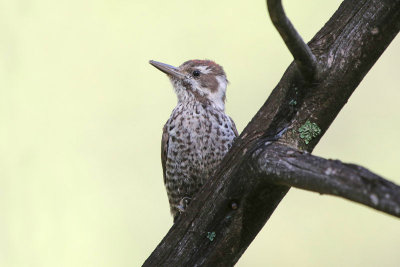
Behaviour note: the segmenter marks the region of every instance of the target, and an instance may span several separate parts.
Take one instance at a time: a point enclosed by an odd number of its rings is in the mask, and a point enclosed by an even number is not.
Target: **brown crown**
[[[189,69],[194,68],[198,66],[208,66],[211,71],[214,75],[222,75],[226,76],[224,71],[222,67],[213,61],[209,60],[190,60],[185,62],[178,68],[183,69]]]

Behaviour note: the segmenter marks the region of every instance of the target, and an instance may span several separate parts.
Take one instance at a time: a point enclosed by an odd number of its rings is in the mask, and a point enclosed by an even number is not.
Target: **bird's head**
[[[151,60],[149,63],[161,71],[167,74],[172,83],[178,98],[178,102],[183,102],[197,100],[207,105],[208,104],[212,105],[224,111],[226,89],[228,81],[222,67],[214,62],[209,60],[191,60],[184,62],[181,66],[176,67],[163,63]]]

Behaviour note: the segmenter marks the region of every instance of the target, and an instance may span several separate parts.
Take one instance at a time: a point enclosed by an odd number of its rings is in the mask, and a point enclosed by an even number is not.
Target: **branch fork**
[[[189,206],[142,266],[232,266],[236,263],[258,233],[264,226],[291,186],[321,193],[334,195],[354,201],[395,216],[400,217],[400,187],[359,166],[339,162],[320,158],[303,151],[312,151],[358,85],[400,30],[400,0],[344,0],[340,7],[325,25],[307,45],[303,41],[284,14],[281,1],[267,0],[268,8],[272,20],[284,39],[296,62],[289,67],[267,100],[238,138],[213,175],[192,200]],[[309,83],[320,77],[325,78],[312,84],[312,92]],[[371,29],[380,29],[378,34],[370,34]],[[308,121],[308,125],[299,132],[299,128]],[[318,56],[312,54],[311,50],[318,51]],[[299,70],[303,78],[299,80]]]

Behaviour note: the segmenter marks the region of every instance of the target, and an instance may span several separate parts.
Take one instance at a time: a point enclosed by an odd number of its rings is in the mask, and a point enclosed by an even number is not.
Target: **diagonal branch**
[[[267,4],[270,17],[274,25],[280,34],[286,45],[290,51],[293,56],[297,66],[299,70],[305,79],[309,81],[317,77],[318,69],[317,61],[315,57],[311,51],[309,47],[303,40],[294,27],[286,15],[282,6],[281,0],[267,0]]]
[[[333,121],[358,85],[400,30],[400,0],[345,0],[333,16],[308,44],[322,67],[318,77],[318,81],[304,82],[295,65],[289,66],[282,78],[265,103],[237,139],[231,149],[215,172],[192,200],[188,208],[177,221],[143,265],[144,266],[231,266],[235,264],[258,233],[266,223],[289,189],[289,186],[267,183],[254,177],[248,167],[254,152],[264,145],[266,139],[272,139],[291,147],[311,152]],[[209,232],[213,234],[213,238],[209,239]],[[303,130],[310,131],[307,135]]]
[[[274,143],[270,145],[265,145],[254,153],[253,159],[250,163],[251,168],[257,178],[269,183],[295,187],[324,194],[334,195],[351,200],[395,216],[400,217],[400,186],[388,181],[381,177],[360,166],[349,164],[345,164],[337,160],[329,160],[290,148],[281,144]]]

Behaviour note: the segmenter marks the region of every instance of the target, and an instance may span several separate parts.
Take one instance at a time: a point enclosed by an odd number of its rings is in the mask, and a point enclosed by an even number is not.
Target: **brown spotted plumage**
[[[190,200],[204,183],[211,175],[231,146],[234,139],[238,134],[233,120],[224,113],[226,87],[228,82],[222,67],[210,60],[191,60],[184,63],[178,68],[160,62],[150,61],[151,64],[168,75],[172,83],[178,98],[178,103],[163,129],[161,153],[164,181],[168,196],[172,215],[176,219],[179,214],[184,211]]]

